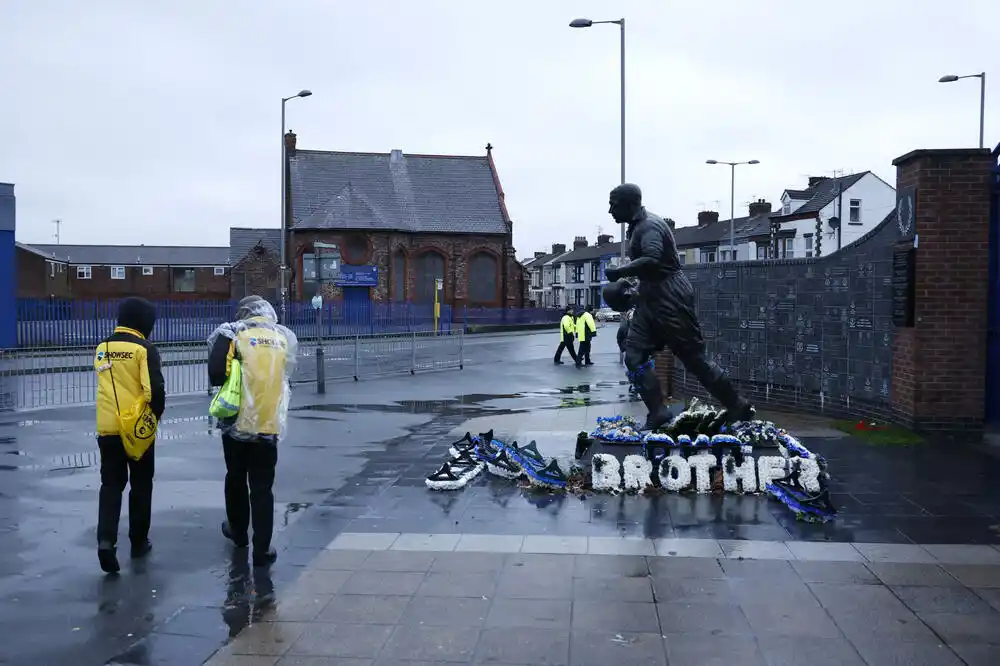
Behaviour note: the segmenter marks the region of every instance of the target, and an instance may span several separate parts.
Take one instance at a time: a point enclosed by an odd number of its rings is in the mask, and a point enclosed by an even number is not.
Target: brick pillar
[[[915,307],[913,327],[896,328],[893,343],[892,404],[901,421],[919,431],[975,437],[981,436],[984,414],[988,295],[990,190],[991,154],[985,149],[916,150],[896,159],[898,197],[913,196],[913,216],[904,215],[898,220],[903,244],[915,247]]]
[[[654,373],[660,381],[664,397],[667,398],[671,397],[673,393],[673,373],[674,357],[672,353],[668,351],[655,353],[654,360],[655,366]]]

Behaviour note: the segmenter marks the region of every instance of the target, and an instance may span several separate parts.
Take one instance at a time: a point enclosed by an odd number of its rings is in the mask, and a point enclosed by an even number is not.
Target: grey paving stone
[[[789,560],[796,558],[784,543],[780,541],[729,540],[718,540],[726,558],[736,559]]]
[[[642,633],[612,631],[572,631],[570,646],[571,665],[576,666],[666,666],[667,662],[662,636],[658,633]]]
[[[578,600],[643,602],[654,602],[650,577],[634,578],[596,578],[592,577],[584,578],[578,577],[573,580],[573,599]]]
[[[263,622],[308,622],[314,620],[327,605],[334,595],[306,595],[302,594],[285,598],[279,597],[273,610],[263,618]]]
[[[819,561],[826,562],[838,561],[851,562],[864,562],[866,558],[851,544],[847,543],[798,541],[785,543],[797,560]]]
[[[457,552],[436,553],[430,571],[434,573],[476,573],[497,572],[504,566],[505,556],[501,553],[473,552]]]
[[[350,571],[334,570],[307,569],[299,578],[298,583],[302,588],[316,594],[334,594],[341,590],[343,586],[354,574]]]
[[[995,610],[1000,611],[1000,588],[973,588],[974,592]]]
[[[655,555],[654,542],[650,539],[631,537],[592,537],[588,537],[588,553],[598,555],[613,555],[622,556],[626,555],[649,556]]]
[[[380,658],[391,663],[398,663],[404,660],[414,660],[456,662],[468,663],[472,659],[479,637],[479,630],[466,627],[451,627],[407,625],[401,625],[395,629],[385,646]]]
[[[613,602],[599,603],[589,601],[573,601],[572,626],[575,630],[608,630],[645,633],[658,632],[660,628],[656,606],[650,603]]]
[[[408,572],[423,573],[428,571],[437,553],[429,552],[392,550],[373,552],[358,569],[366,571],[401,572]]]
[[[990,609],[986,612],[969,614],[955,613],[918,613],[918,617],[932,629],[948,643],[982,643],[996,645],[1000,645],[1000,613]]]
[[[912,610],[918,614],[925,613],[988,613],[993,610],[988,603],[970,589],[958,586],[940,587],[906,586],[895,586],[890,589]]]
[[[923,642],[911,643],[888,641],[881,636],[871,636],[864,638],[851,638],[854,646],[870,666],[962,666],[962,662],[948,646],[934,642]]]
[[[371,552],[366,550],[327,550],[322,551],[315,556],[309,564],[309,569],[336,570],[345,570],[352,571],[360,568]]]
[[[1000,588],[1000,566],[984,565],[944,565],[945,569],[963,584],[969,587],[982,588]]]
[[[655,577],[652,582],[657,603],[681,602],[698,603],[715,603],[737,605],[738,601],[735,597],[728,581],[724,580],[669,578]]]
[[[793,568],[805,582],[839,583],[858,584],[880,584],[879,580],[864,564],[856,562],[826,562],[804,561],[794,561],[790,563]]]
[[[645,557],[624,555],[619,556],[587,554],[574,556],[574,575],[579,578],[594,578],[645,577],[649,575],[649,566]]]
[[[841,638],[827,639],[814,639],[798,641],[781,636],[758,636],[759,647],[769,666],[866,666],[863,660],[849,641]]]
[[[331,550],[338,549],[361,550],[371,551],[388,549],[396,540],[401,535],[398,533],[349,533],[345,532],[337,536],[326,548]]]
[[[493,597],[497,584],[497,574],[493,572],[486,573],[429,573],[415,594],[422,596],[453,597]]]
[[[461,626],[478,627],[483,625],[490,608],[490,600],[479,597],[454,598],[422,596],[415,596],[409,602],[400,622],[408,625]]]
[[[719,542],[713,539],[681,538],[669,538],[667,539],[657,539],[654,544],[656,555],[666,557],[718,558],[725,557]]]
[[[325,657],[303,656],[287,655],[277,662],[276,666],[371,666],[374,664],[373,660],[341,657]],[[234,663],[234,666],[255,666],[253,664],[240,662],[238,665]]]
[[[743,603],[741,606],[754,632],[759,636],[790,636],[814,639],[834,639],[842,637],[840,631],[825,610],[818,606],[806,606],[782,603],[763,597],[756,603]]]
[[[742,610],[737,606],[726,604],[694,603],[659,603],[657,607],[660,620],[661,632],[666,635],[677,634],[714,635],[752,635],[752,630]]]
[[[479,663],[492,663],[515,664],[527,666],[541,665],[550,666],[565,666],[569,664],[569,649],[570,637],[568,631],[537,628],[520,627],[514,636],[508,629],[496,628],[489,628],[482,631],[474,659]]]
[[[365,595],[334,595],[315,621],[336,624],[397,624],[411,598],[405,596]]]
[[[505,569],[500,575],[499,583],[496,589],[496,596],[507,598],[534,599],[572,599],[573,585],[573,580],[571,576],[564,574],[529,574]]]
[[[207,662],[205,666],[274,666],[279,663],[279,657],[273,656],[255,656],[228,654],[224,654],[220,652]],[[112,665],[116,662],[111,662]]]
[[[958,586],[962,584],[937,564],[909,563],[869,563],[869,568],[884,584],[892,586],[934,586],[938,587],[951,586]]]
[[[268,656],[280,656],[286,653],[311,625],[294,622],[278,622],[274,623],[262,623],[251,625],[238,635],[229,647],[229,651],[234,654]]]
[[[948,646],[963,660],[967,666],[997,666],[1000,662],[1000,646],[995,645],[975,644],[969,644],[960,643]]]
[[[734,559],[721,559],[719,562],[727,578],[771,578],[777,580],[795,579],[797,577],[789,562],[782,560],[764,560],[748,559],[744,560]]]
[[[549,629],[569,629],[571,623],[572,609],[572,602],[568,600],[538,599],[527,600],[523,599],[511,599],[497,598],[489,609],[485,626],[506,628],[519,627],[533,627]]]
[[[218,608],[200,607],[189,607],[183,609],[175,614],[165,623],[155,631],[161,634],[206,637],[215,637],[228,634],[228,628]]]
[[[521,551],[523,545],[524,537],[520,535],[497,535],[463,534],[455,546],[455,552],[466,552],[477,551],[493,553],[516,553]]]
[[[559,575],[571,577],[574,564],[574,555],[556,554],[519,553],[507,555],[503,568],[508,571],[516,572],[522,575]]]
[[[522,553],[557,554],[586,554],[588,550],[587,537],[544,535],[526,535],[522,547]]]
[[[723,579],[727,576],[718,559],[693,557],[674,557],[664,558],[658,557],[648,559],[650,573],[655,577],[663,577],[669,579]]]
[[[461,534],[403,533],[391,544],[390,549],[394,550],[417,551],[453,551],[460,538]]]
[[[988,545],[966,544],[931,544],[922,546],[941,563],[948,564],[961,564],[1000,565],[1000,551]]]
[[[847,613],[859,606],[898,615],[907,616],[910,612],[902,602],[886,587],[873,585],[859,585],[828,583],[809,583],[808,585],[822,606],[830,610]]]
[[[330,656],[364,658],[374,659],[392,632],[392,627],[387,625],[359,624],[344,625],[332,624],[312,624],[295,642],[289,651],[290,654],[309,656]]]
[[[340,589],[340,593],[346,594],[385,595],[411,595],[415,593],[425,578],[425,574],[419,573],[393,572],[371,572],[363,571],[354,573],[343,585]]]
[[[827,609],[834,621],[848,639],[857,645],[858,641],[868,641],[876,637],[888,643],[900,642],[909,643],[938,643],[939,639],[917,616],[904,607],[903,611],[865,606],[859,602],[853,612],[837,609]]]
[[[757,604],[765,599],[778,606],[792,606],[802,608],[819,608],[820,604],[811,589],[793,573],[791,577],[786,576],[779,579],[768,577],[758,578],[731,578],[727,582],[739,604]]]
[[[694,635],[667,635],[665,642],[670,666],[768,666],[754,639],[748,636],[728,636],[723,640]]]
[[[864,543],[854,543],[855,548],[870,562],[917,563],[935,563],[935,559],[931,554],[918,545],[910,544]]]

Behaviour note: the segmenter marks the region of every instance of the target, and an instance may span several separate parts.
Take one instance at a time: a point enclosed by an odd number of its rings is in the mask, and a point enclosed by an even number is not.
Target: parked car
[[[610,308],[605,307],[598,310],[595,318],[599,321],[604,321],[619,322],[621,319],[621,313],[617,312]]]

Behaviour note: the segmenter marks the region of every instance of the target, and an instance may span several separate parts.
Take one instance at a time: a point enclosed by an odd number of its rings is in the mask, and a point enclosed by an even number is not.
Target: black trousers
[[[100,469],[101,483],[99,498],[97,537],[99,543],[104,542],[117,545],[123,493],[126,485],[130,485],[129,498],[129,537],[132,544],[142,544],[147,539],[150,527],[153,480],[155,468],[155,444],[149,448],[140,460],[136,461],[127,456],[120,436],[98,436],[98,443],[101,459]]]
[[[564,335],[557,349],[553,360],[558,363],[561,359],[563,351],[567,351],[575,363],[579,362],[578,356],[574,348],[573,339],[573,335]]]
[[[227,519],[235,539],[246,543],[249,530],[252,524],[254,551],[262,553],[270,548],[273,533],[274,505],[273,486],[277,461],[277,446],[275,442],[258,440],[240,441],[223,434],[222,440],[227,471],[224,488]]]
[[[578,355],[579,360],[587,364],[591,364],[590,356],[592,339],[588,338],[580,341]]]

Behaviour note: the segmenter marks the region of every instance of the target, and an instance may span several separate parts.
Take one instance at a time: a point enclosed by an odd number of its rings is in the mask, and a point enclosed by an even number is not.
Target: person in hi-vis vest
[[[274,507],[273,486],[278,455],[278,445],[285,432],[290,394],[289,381],[296,361],[297,339],[293,332],[279,324],[273,307],[260,296],[249,296],[240,301],[235,322],[222,324],[209,339],[208,371],[211,386],[223,386],[236,360],[240,362],[241,382],[239,411],[234,417],[220,421],[226,469],[224,491],[227,520],[222,524],[222,534],[240,549],[249,545],[249,528],[253,528],[253,566],[268,566],[278,557],[272,546]]]
[[[568,351],[569,355],[577,366],[581,365],[580,361],[574,348],[574,338],[576,331],[576,324],[574,319],[572,306],[567,306],[560,323],[560,342],[555,354],[554,359],[554,364],[563,364],[561,357],[564,350]]]
[[[592,305],[588,305],[585,310],[577,319],[577,336],[579,340],[578,365],[582,363],[588,366],[593,365],[590,356],[592,338],[597,335],[597,329],[595,320],[592,313],[594,309]]]

